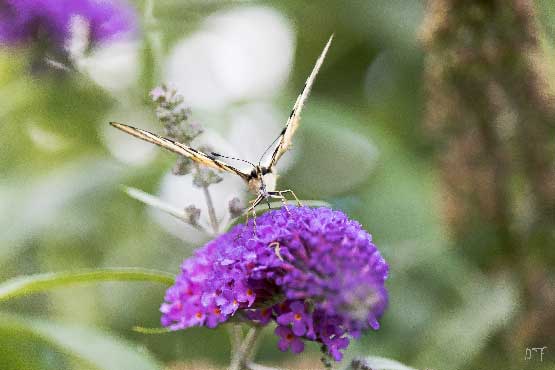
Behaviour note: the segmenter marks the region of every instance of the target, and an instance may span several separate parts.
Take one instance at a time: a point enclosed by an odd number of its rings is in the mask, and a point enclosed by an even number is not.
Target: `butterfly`
[[[247,218],[250,212],[256,217],[255,207],[265,200],[270,208],[269,198],[279,199],[285,204],[286,199],[284,194],[290,193],[300,205],[299,199],[291,189],[283,190],[276,190],[276,164],[285,152],[290,148],[293,137],[299,125],[301,111],[333,39],[333,34],[327,42],[304,86],[303,90],[297,98],[285,126],[280,134],[261,156],[257,165],[245,160],[229,157],[213,152],[207,154],[169,138],[157,135],[151,132],[120,123],[110,122],[112,126],[135,137],[154,144],[190,159],[201,165],[214,169],[235,174],[242,178],[246,183],[250,192],[256,195],[255,199],[249,202],[251,206],[246,210]],[[225,162],[224,159],[233,159],[247,163],[253,168],[248,171],[237,168]]]

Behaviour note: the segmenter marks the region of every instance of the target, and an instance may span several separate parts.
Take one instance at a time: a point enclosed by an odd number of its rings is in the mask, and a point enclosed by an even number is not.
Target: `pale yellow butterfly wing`
[[[323,62],[333,39],[333,34],[329,39],[322,52],[315,64],[311,73],[306,81],[303,89],[301,93],[297,98],[289,117],[283,130],[280,135],[263,156],[260,161],[260,165],[264,168],[272,168],[280,158],[289,148],[291,144],[293,136],[299,125],[301,112],[304,104],[309,94],[316,77]]]
[[[249,177],[249,174],[214,158],[214,156],[206,154],[202,152],[172,139],[160,136],[145,130],[144,130],[120,123],[110,122],[112,126],[137,138],[154,144],[173,152],[188,158],[204,166],[223,171],[233,173],[248,181]]]

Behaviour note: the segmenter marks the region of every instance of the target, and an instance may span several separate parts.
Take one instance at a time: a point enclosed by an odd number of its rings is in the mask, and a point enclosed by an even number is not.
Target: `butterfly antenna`
[[[211,152],[211,155],[215,156],[213,157],[218,157],[223,158],[235,160],[247,163],[254,167],[257,167],[254,164],[246,160],[238,158],[226,156],[219,154],[220,153]]]
[[[259,164],[260,166],[260,163],[269,150],[274,146],[277,141],[281,139],[282,136],[285,131],[285,127],[280,134],[266,149],[260,157]]]

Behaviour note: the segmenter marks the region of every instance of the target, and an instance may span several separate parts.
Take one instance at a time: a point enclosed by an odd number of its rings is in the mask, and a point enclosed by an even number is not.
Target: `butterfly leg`
[[[287,206],[286,199],[281,193],[283,192],[279,191],[268,192],[269,196],[275,199],[279,199],[282,201],[283,205],[283,206],[289,214],[289,209]]]
[[[286,189],[288,190],[284,190],[277,192],[281,195],[283,195],[283,193],[289,193],[294,197],[296,201],[298,206],[302,206],[302,204],[298,197],[296,195],[291,189]]]
[[[277,241],[276,241],[269,244],[268,247],[273,248],[274,248],[274,252],[277,257],[282,261],[284,261],[283,257],[281,256],[280,249],[280,243]]]
[[[256,236],[257,232],[256,215],[257,217],[256,212],[254,207],[252,208],[253,220],[253,237]]]
[[[284,195],[284,193],[291,193],[294,198],[295,198],[297,205],[298,206],[302,206],[302,204],[301,202],[296,195],[291,189],[287,189],[287,190],[276,191],[274,192],[270,192],[270,195],[276,198],[281,199],[284,204],[284,206],[287,210],[286,202],[286,198]]]
[[[253,205],[252,207],[252,205],[246,210],[245,219],[246,217],[245,224],[248,225],[249,217],[252,212],[253,220],[253,236],[257,235],[256,234],[257,225],[256,224],[256,212]]]
[[[260,193],[254,200],[250,201],[251,205],[246,211],[246,224],[248,224],[249,216],[251,212],[253,216],[253,236],[257,235],[256,234],[256,227],[257,229],[256,220],[256,212],[255,208],[263,199],[263,197]]]

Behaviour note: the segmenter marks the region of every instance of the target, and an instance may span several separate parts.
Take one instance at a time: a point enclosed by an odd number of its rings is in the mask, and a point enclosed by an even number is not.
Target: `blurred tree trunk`
[[[510,334],[519,356],[528,345],[547,346],[555,326],[555,298],[552,267],[555,260],[555,93],[547,77],[548,59],[541,48],[541,33],[533,0],[429,0],[421,35],[426,50],[425,71],[427,100],[425,126],[436,142],[438,163],[443,185],[444,213],[455,241],[465,254],[489,274],[503,269],[516,273],[523,289],[522,301],[524,305],[520,319]]]

